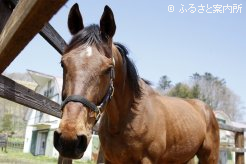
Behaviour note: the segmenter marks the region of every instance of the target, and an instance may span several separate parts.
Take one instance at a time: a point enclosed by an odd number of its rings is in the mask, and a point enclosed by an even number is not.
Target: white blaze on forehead
[[[87,47],[86,49],[87,53],[85,54],[89,57],[92,56],[92,47]]]
[[[81,57],[85,55],[85,56],[89,57],[93,55],[92,51],[92,47],[88,47],[83,51],[81,51],[80,55]]]

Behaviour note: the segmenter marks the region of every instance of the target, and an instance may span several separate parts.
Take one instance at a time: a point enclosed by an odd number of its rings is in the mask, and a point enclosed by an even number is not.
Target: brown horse
[[[81,15],[77,3],[70,10],[68,21],[68,25],[70,32],[74,35],[63,56],[61,62],[64,72],[63,76],[64,80],[62,94],[63,98],[62,111],[62,119],[59,128],[54,135],[54,145],[62,157],[75,159],[82,157],[91,138],[92,129],[96,121],[101,115],[99,135],[105,158],[105,163],[115,164],[158,163],[163,164],[186,163],[197,154],[200,163],[207,164],[217,164],[218,160],[219,146],[219,128],[215,117],[212,111],[209,107],[199,100],[183,99],[162,96],[155,91],[143,80],[138,75],[134,65],[127,55],[127,50],[122,44],[112,42],[116,29],[113,13],[109,7],[105,6],[103,14],[100,20],[100,25],[92,25],[84,27]]]

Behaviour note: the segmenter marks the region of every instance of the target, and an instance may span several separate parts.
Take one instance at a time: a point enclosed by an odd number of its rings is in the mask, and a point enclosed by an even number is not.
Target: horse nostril
[[[54,146],[60,154],[61,155],[64,157],[78,159],[82,157],[87,147],[87,139],[86,135],[80,135],[75,138],[77,139],[73,139],[65,138],[63,133],[60,133],[56,131],[54,133],[54,138],[53,142]]]
[[[62,135],[56,131],[55,130],[54,135],[53,144],[55,148],[59,151],[61,151],[60,137]]]
[[[85,152],[85,151],[87,147],[87,137],[84,135],[79,135],[78,137],[77,135],[78,141],[77,149],[79,149],[83,152]]]

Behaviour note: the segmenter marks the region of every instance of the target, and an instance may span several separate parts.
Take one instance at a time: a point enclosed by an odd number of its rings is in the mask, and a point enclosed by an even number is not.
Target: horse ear
[[[106,5],[104,9],[104,11],[100,20],[100,31],[107,36],[111,37],[111,39],[114,35],[116,30],[116,27],[113,13],[110,7]]]
[[[84,28],[83,21],[79,8],[78,4],[76,3],[75,3],[70,10],[68,17],[68,27],[71,34],[74,35]]]

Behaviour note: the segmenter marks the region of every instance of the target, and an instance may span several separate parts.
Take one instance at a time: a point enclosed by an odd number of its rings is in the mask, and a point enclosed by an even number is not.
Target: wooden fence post
[[[102,147],[100,146],[98,154],[97,164],[103,164],[104,162],[104,157]]]
[[[244,132],[236,132],[235,135],[235,147],[238,148],[244,148]],[[236,159],[236,164],[244,164],[244,152],[237,152],[235,153]]]
[[[64,158],[59,155],[58,160],[58,164],[72,164],[72,159],[68,159]]]

